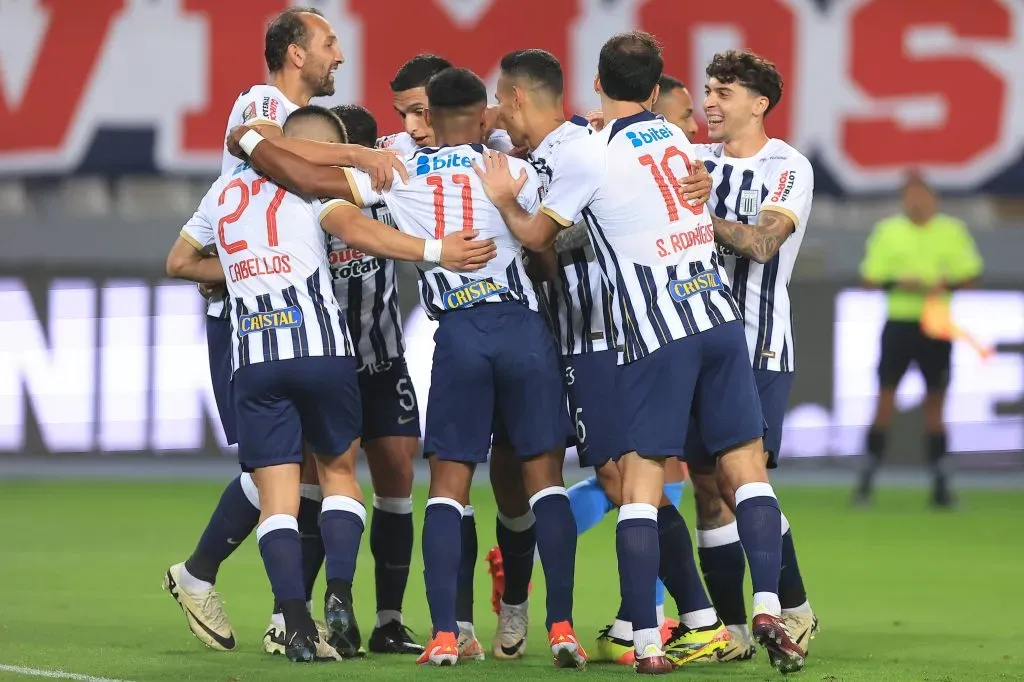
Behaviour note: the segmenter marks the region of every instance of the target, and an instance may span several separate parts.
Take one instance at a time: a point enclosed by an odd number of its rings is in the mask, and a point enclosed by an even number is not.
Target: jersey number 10
[[[701,215],[703,211],[703,206],[695,206],[686,200],[678,179],[669,164],[670,159],[677,157],[683,159],[688,175],[692,169],[690,159],[674,145],[666,149],[660,163],[656,162],[652,155],[648,154],[638,157],[640,164],[649,167],[651,174],[658,186],[666,206],[670,222],[677,222],[680,216],[679,205],[694,215]]]
[[[443,177],[439,175],[431,175],[426,178],[427,184],[433,187],[433,200],[435,223],[435,239],[442,239],[445,235],[445,215]],[[473,215],[472,190],[469,176],[465,174],[455,174],[450,177],[453,183],[462,187],[461,193],[463,217],[463,230],[473,230]]]
[[[229,190],[236,188],[240,190],[239,203],[235,210],[218,220],[218,241],[225,253],[231,254],[249,248],[245,239],[232,242],[228,242],[225,235],[225,226],[237,222],[246,210],[249,204],[250,194],[250,186],[238,177],[227,185],[219,196],[218,206],[223,205]],[[268,206],[266,212],[266,225],[268,246],[277,247],[279,242],[276,216],[288,190],[284,188],[279,186]],[[259,193],[263,184],[268,182],[268,178],[260,177],[252,182],[251,196]]]

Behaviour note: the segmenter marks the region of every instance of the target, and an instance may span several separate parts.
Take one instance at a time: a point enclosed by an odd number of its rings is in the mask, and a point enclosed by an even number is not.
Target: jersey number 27
[[[218,222],[218,240],[221,248],[229,255],[248,248],[247,242],[243,239],[228,243],[225,233],[225,226],[237,222],[241,217],[248,207],[250,198],[250,186],[240,178],[235,178],[224,188],[218,200],[218,207],[223,205],[229,191],[237,188],[240,192],[238,206],[229,214],[221,218]],[[279,186],[266,210],[266,224],[268,245],[272,247],[278,246],[278,232],[276,215],[288,191],[284,188]],[[261,177],[253,181],[251,185],[251,195],[258,195],[264,183],[268,182],[267,178]]]

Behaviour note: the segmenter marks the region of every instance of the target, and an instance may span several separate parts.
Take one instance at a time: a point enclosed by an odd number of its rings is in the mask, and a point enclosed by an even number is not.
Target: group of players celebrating
[[[365,654],[353,609],[352,582],[367,514],[355,471],[358,449],[366,453],[374,492],[369,541],[375,564],[377,619],[366,646],[374,653],[414,653],[421,664],[445,665],[486,656],[473,628],[472,578],[478,547],[470,491],[475,465],[488,461],[497,508],[497,547],[488,554],[499,626],[490,652],[501,660],[526,654],[529,595],[535,552],[544,568],[548,644],[557,667],[583,668],[589,658],[572,627],[576,537],[614,507],[621,603],[616,619],[597,637],[598,656],[656,675],[690,662],[750,659],[758,642],[781,672],[801,670],[817,621],[807,601],[789,529],[766,473],[776,463],[794,363],[788,284],[810,209],[814,173],[799,151],[764,134],[764,117],[782,96],[782,81],[773,64],[748,52],[721,52],[708,67],[704,106],[712,145],[696,145],[691,96],[681,82],[663,75],[662,53],[653,37],[640,31],[615,35],[602,47],[594,84],[602,110],[565,120],[560,62],[545,50],[518,50],[503,57],[494,108],[479,77],[434,55],[417,55],[400,68],[390,86],[406,131],[378,139],[376,119],[362,106],[309,106],[312,97],[331,95],[342,54],[330,24],[313,8],[291,8],[270,23],[264,47],[271,80],[240,95],[230,115],[222,172],[170,250],[168,274],[197,282],[208,301],[208,341],[215,394],[228,441],[237,445],[243,472],[227,486],[191,557],[168,568],[164,580],[196,637],[215,650],[233,650],[236,639],[214,586],[219,567],[254,528],[275,601],[263,648],[293,661],[338,660]],[[431,474],[422,530],[423,566],[432,630],[427,646],[418,645],[401,616],[413,545],[412,477],[420,435],[419,412],[405,360],[394,267],[399,260],[417,264],[422,307],[438,323],[423,446]],[[697,503],[698,567],[671,473],[675,460],[686,461]],[[567,490],[561,473],[567,441],[596,476]],[[323,564],[327,581],[323,622],[312,619],[312,588]],[[742,584],[749,563],[754,592],[749,626]],[[676,601],[680,620],[665,619],[661,595],[666,589]]]

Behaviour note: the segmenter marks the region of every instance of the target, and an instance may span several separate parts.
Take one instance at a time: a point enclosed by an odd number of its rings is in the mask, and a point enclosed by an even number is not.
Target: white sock
[[[688,629],[694,629],[708,627],[717,623],[718,619],[717,613],[713,607],[707,608],[681,615],[680,620]]]
[[[306,604],[307,612],[311,614],[312,614],[312,601],[307,601]]]
[[[801,604],[795,607],[791,608],[783,609],[783,613],[793,613],[800,614],[809,615],[813,613],[808,600]]]
[[[637,658],[643,658],[646,650],[649,646],[654,645],[661,651],[662,643],[661,633],[659,628],[647,628],[649,629],[634,630],[633,634],[635,654]]]
[[[629,641],[631,641],[633,637],[633,630],[631,622],[618,619],[616,619],[609,630],[609,636],[618,639]]]
[[[664,604],[658,604],[656,607],[656,611],[657,621],[659,628],[664,624],[665,619],[665,615]]]
[[[457,621],[457,626],[459,630],[459,635],[464,635],[470,638],[476,639],[476,637],[473,623],[465,621]]]
[[[285,621],[282,613],[273,613],[271,619],[271,623],[275,626],[279,628],[285,628]]]
[[[189,592],[198,592],[208,590],[212,588],[213,584],[199,579],[190,574],[183,565],[180,574],[180,582],[182,587]]]
[[[768,613],[774,616],[781,616],[781,607],[778,595],[774,593],[762,592],[756,592],[753,597],[753,616],[762,613]]]
[[[377,613],[376,623],[376,627],[380,627],[392,621],[396,621],[400,624],[403,624],[402,612],[395,610],[382,610]]]

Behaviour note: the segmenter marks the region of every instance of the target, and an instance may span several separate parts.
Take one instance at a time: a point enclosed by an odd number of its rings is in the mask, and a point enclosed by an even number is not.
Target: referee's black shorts
[[[880,358],[878,369],[879,383],[884,388],[896,388],[912,362],[916,363],[923,376],[928,390],[940,390],[947,387],[950,379],[951,353],[951,342],[930,338],[923,333],[918,322],[888,320],[885,325],[882,333]]]

